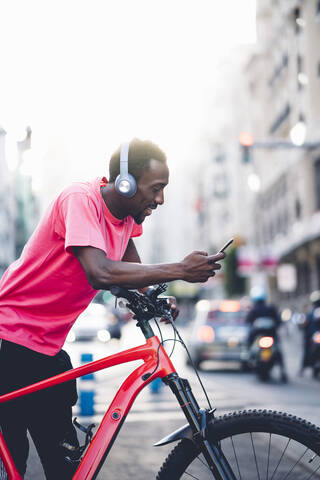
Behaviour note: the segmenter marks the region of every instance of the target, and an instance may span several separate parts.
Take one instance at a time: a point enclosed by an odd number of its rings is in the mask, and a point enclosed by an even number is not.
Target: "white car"
[[[91,303],[79,316],[69,332],[66,340],[69,342],[73,342],[79,340],[95,340],[97,339],[103,342],[106,342],[110,340],[111,336],[108,328],[112,321],[110,317],[112,314],[104,305],[97,303]]]
[[[195,365],[199,367],[202,362],[206,361],[239,362],[243,369],[247,369],[249,356],[248,345],[248,337],[250,328],[246,321],[246,312],[238,300],[226,300],[216,301],[200,300],[196,306],[196,314],[189,344],[189,349]]]

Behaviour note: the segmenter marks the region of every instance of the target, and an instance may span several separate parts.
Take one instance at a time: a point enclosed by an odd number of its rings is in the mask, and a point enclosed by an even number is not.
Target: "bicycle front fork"
[[[203,454],[213,475],[216,480],[237,480],[230,466],[221,449],[219,442],[214,443],[208,439],[208,425],[209,421],[214,421],[214,410],[211,411],[200,408],[193,394],[188,380],[179,377],[177,373],[173,373],[162,379],[168,385],[176,397],[185,416],[190,426],[192,433],[192,440],[196,443]]]

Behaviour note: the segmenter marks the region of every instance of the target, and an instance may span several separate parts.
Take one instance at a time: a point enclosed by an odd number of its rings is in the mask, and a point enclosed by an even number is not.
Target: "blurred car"
[[[85,340],[85,341],[98,340],[102,342],[106,342],[113,338],[121,338],[121,323],[119,318],[111,311],[102,304],[96,303],[91,303],[79,316],[69,332],[66,341],[71,342]]]
[[[196,315],[189,344],[189,351],[196,366],[199,367],[202,362],[209,360],[227,362],[239,362],[243,369],[248,368],[249,352],[247,343],[250,327],[246,322],[246,318],[247,310],[236,300],[228,300],[216,301],[200,300],[196,305]]]

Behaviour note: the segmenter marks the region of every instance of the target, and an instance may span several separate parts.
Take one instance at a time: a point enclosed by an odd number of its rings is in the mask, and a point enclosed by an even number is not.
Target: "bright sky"
[[[25,160],[25,168],[33,173],[38,184],[42,175],[55,172],[56,178],[62,178],[67,182],[82,177],[91,178],[106,171],[107,158],[122,141],[136,136],[156,141],[171,157],[181,161],[184,153],[199,132],[208,89],[214,88],[213,81],[217,62],[233,46],[240,43],[252,43],[255,39],[255,0],[132,0],[27,0],[0,0],[0,41],[1,47],[0,74],[0,123],[7,132],[8,160],[13,164],[15,141],[22,137],[26,126],[30,125],[33,131],[33,147],[30,158]]]

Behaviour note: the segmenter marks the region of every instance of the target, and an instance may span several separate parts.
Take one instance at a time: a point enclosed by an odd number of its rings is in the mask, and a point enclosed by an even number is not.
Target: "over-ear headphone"
[[[124,143],[121,145],[120,156],[120,173],[117,177],[115,181],[115,188],[117,192],[121,195],[129,198],[134,196],[137,190],[137,186],[136,181],[132,175],[128,171],[128,159],[130,143]]]

